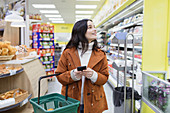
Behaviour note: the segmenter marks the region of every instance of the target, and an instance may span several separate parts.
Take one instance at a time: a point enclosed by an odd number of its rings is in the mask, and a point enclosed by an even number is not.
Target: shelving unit
[[[6,77],[13,76],[24,71],[24,69],[21,69],[17,71],[13,71],[7,74],[0,75],[0,78],[5,78]]]
[[[17,107],[21,107],[27,103],[28,103],[30,98],[31,98],[32,94],[30,94],[27,98],[20,102],[16,104],[12,105],[11,106],[0,109],[0,112],[4,112],[5,111],[10,110]]]
[[[37,49],[38,55],[40,55],[40,58],[39,58],[43,65],[46,71],[47,75],[53,74],[54,72],[54,58],[55,60],[54,55],[54,26],[53,26],[46,24],[33,24],[32,29],[32,38],[33,42],[32,47],[33,48]]]

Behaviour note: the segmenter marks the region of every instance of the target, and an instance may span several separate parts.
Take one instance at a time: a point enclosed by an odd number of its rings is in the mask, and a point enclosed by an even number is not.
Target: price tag
[[[10,70],[10,75],[15,75],[16,74],[16,70]]]
[[[28,98],[26,98],[20,105],[20,107],[24,105],[28,102]]]

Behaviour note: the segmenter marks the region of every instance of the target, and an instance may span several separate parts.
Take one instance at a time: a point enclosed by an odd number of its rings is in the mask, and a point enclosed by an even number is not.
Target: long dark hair
[[[93,21],[89,19],[82,19],[84,20],[77,21],[74,25],[72,31],[71,38],[67,45],[66,44],[66,48],[64,49],[75,47],[77,49],[80,41],[82,44],[82,51],[81,55],[83,55],[88,49],[88,42],[89,44],[87,37],[86,39],[85,34],[88,28],[87,22],[89,21]],[[96,38],[94,41],[93,39],[94,43],[92,50],[97,50],[99,48],[98,45]]]

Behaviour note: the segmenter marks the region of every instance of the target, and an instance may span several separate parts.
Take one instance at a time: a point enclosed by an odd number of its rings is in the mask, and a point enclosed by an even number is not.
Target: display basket
[[[68,86],[66,86],[66,96],[60,95],[62,94],[54,93],[46,95],[40,97],[40,80],[43,78],[45,78],[60,75],[58,74],[53,74],[55,75],[44,76],[40,77],[39,81],[39,85],[38,89],[39,87],[38,97],[34,98],[31,99],[30,102],[32,104],[34,111],[34,113],[77,113],[77,112],[80,102],[77,100],[67,97],[67,94]]]
[[[15,55],[11,55],[9,56],[0,56],[0,61],[4,61],[11,60],[14,56]]]

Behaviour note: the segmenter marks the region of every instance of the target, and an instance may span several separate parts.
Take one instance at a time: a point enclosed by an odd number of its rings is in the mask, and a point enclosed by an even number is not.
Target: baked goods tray
[[[15,55],[11,55],[9,56],[0,56],[0,61],[4,61],[11,60],[14,56]]]
[[[30,94],[27,98],[20,102],[7,107],[3,108],[0,109],[0,112],[6,111],[14,108],[20,106],[21,107],[27,103],[28,102],[29,102],[30,97],[31,99],[32,94]]]
[[[11,71],[11,73],[3,74],[2,76],[0,73],[0,78],[2,78],[15,75],[19,73],[24,71],[23,67],[22,69],[15,71]]]

